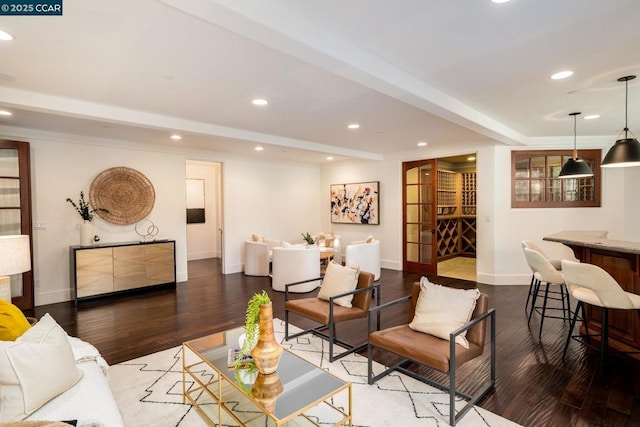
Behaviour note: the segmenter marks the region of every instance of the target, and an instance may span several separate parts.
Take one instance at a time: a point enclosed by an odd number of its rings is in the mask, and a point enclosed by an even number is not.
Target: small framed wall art
[[[379,210],[379,182],[376,181],[358,183],[334,184],[330,186],[331,198],[331,223],[362,224],[379,225],[380,221]]]
[[[186,204],[187,224],[205,223],[205,206],[204,179],[186,179]]]

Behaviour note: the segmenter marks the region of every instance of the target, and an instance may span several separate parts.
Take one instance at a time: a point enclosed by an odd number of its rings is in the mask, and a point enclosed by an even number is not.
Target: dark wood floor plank
[[[528,286],[490,286],[454,279],[429,276],[433,282],[459,288],[477,287],[490,296],[490,305],[496,309],[497,351],[497,381],[495,389],[480,402],[481,407],[527,426],[640,426],[640,361],[625,357],[610,364],[610,371],[603,381],[599,379],[597,351],[587,350],[580,343],[572,342],[563,361],[562,350],[568,330],[567,322],[551,318],[545,321],[542,337],[538,339],[539,315],[534,315],[529,328],[524,309]],[[284,318],[284,294],[271,290],[269,277],[251,277],[240,274],[221,275],[220,259],[189,261],[189,281],[170,288],[83,302],[78,308],[71,302],[38,307],[30,314],[39,317],[48,311],[70,335],[77,336],[95,345],[110,365],[178,345],[187,340],[242,325],[247,301],[253,293],[266,289],[272,299],[275,317]],[[383,269],[380,281],[382,302],[387,302],[408,294],[414,281],[419,280],[418,274]],[[472,392],[486,376],[488,353],[486,349],[483,357],[460,366],[459,381]],[[366,322],[355,321],[337,327],[338,335],[349,342],[359,342],[366,333]],[[407,308],[399,306],[384,313],[383,328],[407,322]],[[446,376],[412,364],[411,369],[440,380]],[[301,327],[312,326],[307,319],[291,322]],[[386,363],[391,356],[376,355],[381,363]],[[309,297],[302,293],[295,298]]]

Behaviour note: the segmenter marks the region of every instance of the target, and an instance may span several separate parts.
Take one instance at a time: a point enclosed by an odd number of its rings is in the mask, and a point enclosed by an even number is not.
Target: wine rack
[[[439,259],[446,259],[461,255],[475,257],[476,247],[476,172],[457,172],[439,169],[437,173],[437,255]]]
[[[461,174],[462,184],[461,194],[462,214],[465,215],[476,215],[476,172],[465,172]]]
[[[458,205],[458,183],[459,181],[458,174],[454,172],[445,170],[437,170],[437,215],[455,215]]]

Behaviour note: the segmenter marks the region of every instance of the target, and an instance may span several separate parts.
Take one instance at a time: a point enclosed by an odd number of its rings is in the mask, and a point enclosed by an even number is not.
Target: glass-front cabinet
[[[556,207],[595,207],[600,206],[600,150],[582,150],[579,154],[594,172],[593,177],[560,179],[558,176],[563,166],[572,155],[571,151],[557,150],[540,150],[536,151],[512,151],[512,207],[517,208]]]

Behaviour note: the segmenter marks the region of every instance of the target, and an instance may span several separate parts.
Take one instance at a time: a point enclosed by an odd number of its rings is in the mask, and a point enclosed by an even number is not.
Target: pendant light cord
[[[629,132],[628,125],[628,80],[625,80],[625,129],[624,127],[625,135],[625,139],[629,138],[628,137],[628,130]]]
[[[577,152],[576,137],[577,133],[576,120],[576,115],[573,116],[574,120],[574,161],[577,156]]]

